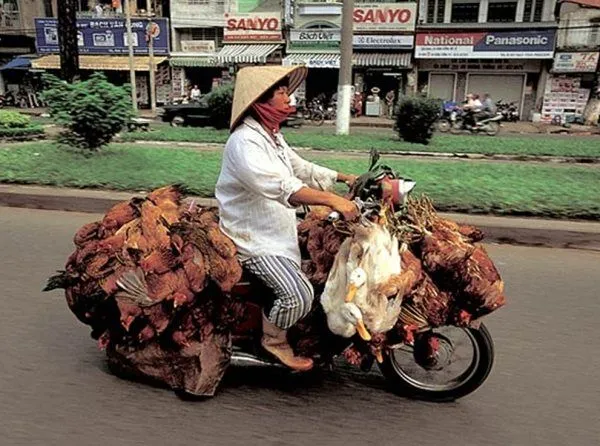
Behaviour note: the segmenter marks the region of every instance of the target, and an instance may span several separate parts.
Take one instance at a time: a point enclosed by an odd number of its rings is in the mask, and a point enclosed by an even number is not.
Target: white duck
[[[375,333],[388,332],[395,324],[401,311],[402,297],[388,298],[390,294],[394,295],[394,288],[386,285],[390,284],[401,273],[401,261],[397,238],[389,233],[385,226],[367,221],[362,227],[358,227],[352,240],[352,245],[346,262],[350,278],[346,302],[354,302],[361,311],[367,329]],[[360,287],[353,287],[351,278],[356,275],[364,278]]]
[[[362,314],[358,306],[350,301],[359,289],[365,285],[366,275],[362,269],[355,270],[352,274],[348,285],[347,259],[352,245],[352,240],[348,239],[343,242],[337,255],[320,299],[323,308],[326,314],[328,326],[332,333],[347,338],[352,337],[357,331],[361,338],[368,341],[371,337],[364,324]]]

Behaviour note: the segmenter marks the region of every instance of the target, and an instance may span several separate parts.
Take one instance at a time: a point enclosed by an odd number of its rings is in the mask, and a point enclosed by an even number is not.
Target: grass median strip
[[[447,210],[514,215],[531,215],[564,218],[600,218],[600,169],[587,167],[534,165],[523,163],[488,163],[472,161],[439,161],[389,160],[383,160],[403,175],[417,180],[417,192],[429,193],[440,210]],[[0,182],[39,184],[67,187],[96,188],[136,191],[146,190],[170,183],[184,183],[195,193],[204,196],[212,196],[220,168],[221,151],[198,151],[182,149],[175,150],[122,145],[109,147],[103,152],[88,158],[62,150],[49,142],[7,146],[0,150]],[[368,159],[347,158],[341,157],[321,156],[312,157],[321,164],[335,169],[357,174],[363,173],[368,166]]]
[[[350,136],[336,136],[333,127],[286,129],[282,130],[291,146],[340,151],[368,151],[372,148],[385,152],[417,151],[430,152],[470,153],[533,156],[555,156],[600,158],[600,137],[575,137],[536,135],[499,135],[495,137],[476,135],[451,135],[441,134],[435,135],[430,145],[426,146],[403,142],[389,129],[367,130],[355,128]],[[229,131],[210,128],[174,128],[164,125],[157,125],[150,132],[126,133],[122,134],[122,140],[128,142],[139,140],[144,141],[163,141],[209,143],[225,143]]]

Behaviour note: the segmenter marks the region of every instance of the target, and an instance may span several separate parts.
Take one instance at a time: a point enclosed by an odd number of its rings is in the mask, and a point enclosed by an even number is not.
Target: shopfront
[[[230,13],[225,14],[225,26],[223,36],[223,47],[216,55],[217,63],[221,66],[230,68],[234,71],[244,66],[272,64],[281,64],[284,43],[282,29],[281,11],[268,12]]]
[[[599,59],[599,52],[556,52],[552,69],[545,86],[543,103],[541,113],[541,121],[560,125],[582,116],[594,85],[594,77],[599,75],[596,71]]]
[[[431,97],[460,102],[464,100],[467,93],[483,95],[488,92],[494,101],[500,100],[517,104],[520,111],[521,119],[528,119],[531,111],[535,110],[537,99],[541,97],[549,64],[554,55],[555,29],[541,29],[539,30],[485,31],[463,32],[458,31],[438,32],[419,32],[416,37],[415,56],[418,66],[418,89]]]
[[[124,18],[97,18],[95,19],[77,19],[79,54],[79,66],[83,77],[94,71],[103,71],[111,82],[118,84],[129,83],[129,64],[127,36]],[[169,31],[168,20],[163,18],[152,19],[154,26],[149,26],[149,20],[132,19],[132,32],[134,52],[134,68],[136,72],[136,84],[138,95],[138,104],[149,105],[149,83],[150,59],[148,55],[148,43],[149,31],[152,31],[154,54],[153,63],[156,74],[156,96],[158,104],[167,102],[170,89],[171,79],[167,59],[169,52]],[[40,57],[32,62],[32,68],[38,70],[60,70],[60,64],[57,19],[53,18],[35,18],[36,36],[36,49]]]

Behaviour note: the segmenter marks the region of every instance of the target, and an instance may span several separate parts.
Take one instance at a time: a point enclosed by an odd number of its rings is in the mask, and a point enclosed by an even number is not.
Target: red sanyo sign
[[[226,23],[224,31],[224,41],[267,41],[272,40],[277,41],[282,40],[281,25],[281,18],[273,13],[247,13],[249,14],[225,15]]]
[[[415,29],[416,9],[416,3],[383,3],[362,5],[354,8],[353,17],[355,30],[372,30],[412,31]]]

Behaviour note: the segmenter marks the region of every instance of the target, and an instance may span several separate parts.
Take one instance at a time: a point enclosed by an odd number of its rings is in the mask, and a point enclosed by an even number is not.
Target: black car
[[[200,100],[187,103],[165,105],[163,108],[163,112],[161,117],[163,122],[170,122],[172,126],[211,126],[211,116],[209,107],[205,98],[200,98]]]

